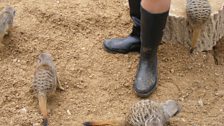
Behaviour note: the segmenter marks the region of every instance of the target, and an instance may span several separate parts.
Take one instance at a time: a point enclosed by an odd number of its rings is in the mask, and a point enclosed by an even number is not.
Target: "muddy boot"
[[[124,38],[117,38],[106,40],[105,39],[104,45],[105,49],[109,52],[116,53],[127,53],[133,51],[140,51],[140,6],[141,0],[129,0],[130,11],[130,15],[133,21],[134,26],[133,24],[132,32],[128,37]]]
[[[157,81],[157,52],[159,44],[162,38],[163,32],[164,26],[165,28],[166,20],[169,12],[165,12],[160,14],[153,14],[141,8],[141,43],[140,60],[136,77],[134,84],[134,88],[138,96],[142,97],[146,97],[150,95],[156,87]]]

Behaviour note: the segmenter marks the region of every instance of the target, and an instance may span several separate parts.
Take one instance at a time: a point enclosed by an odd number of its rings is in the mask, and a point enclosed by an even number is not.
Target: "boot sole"
[[[118,53],[126,54],[130,52],[140,52],[140,45],[134,45],[130,46],[130,48],[126,50],[121,50],[111,49],[107,47],[104,45],[103,44],[104,49],[106,52],[115,54]]]
[[[134,90],[137,96],[141,97],[142,98],[146,98],[150,96],[157,88],[157,84],[155,84],[155,85],[149,92],[145,93],[141,93],[137,92],[134,88]]]

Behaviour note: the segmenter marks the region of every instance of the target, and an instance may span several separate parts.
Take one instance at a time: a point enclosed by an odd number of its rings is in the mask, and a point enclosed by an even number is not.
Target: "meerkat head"
[[[172,100],[168,100],[163,104],[163,108],[166,118],[169,119],[169,118],[174,116],[178,114],[181,110],[180,106],[176,101]]]
[[[49,53],[41,53],[38,57],[38,63],[41,64],[47,64],[52,63],[53,60],[51,54]]]
[[[7,5],[4,9],[5,11],[6,12],[13,16],[15,16],[16,13],[15,9],[10,6]]]

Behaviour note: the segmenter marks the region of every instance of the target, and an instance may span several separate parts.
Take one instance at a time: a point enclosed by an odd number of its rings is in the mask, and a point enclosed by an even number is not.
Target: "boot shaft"
[[[163,13],[155,14],[151,13],[147,11],[143,8],[141,8],[141,43],[142,51],[156,52],[160,43],[162,39],[163,34],[163,30],[165,27],[167,18],[169,11]]]
[[[141,25],[141,21],[140,18],[141,20],[141,15],[140,8],[141,0],[129,0],[130,14],[131,20],[132,18],[133,24],[132,31],[130,35],[133,36],[140,38],[140,29],[141,31],[140,27]]]

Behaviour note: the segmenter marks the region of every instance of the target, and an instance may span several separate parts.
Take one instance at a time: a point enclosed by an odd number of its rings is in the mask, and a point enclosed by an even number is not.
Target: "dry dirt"
[[[96,119],[121,119],[132,104],[140,99],[135,96],[132,86],[139,57],[139,53],[119,54],[112,54],[105,52],[102,47],[102,43],[105,38],[124,37],[130,32],[132,23],[129,17],[127,2],[124,0],[21,0],[1,0],[1,6],[5,5],[10,3],[17,11],[15,20],[15,24],[11,34],[4,39],[5,46],[0,52],[0,91],[1,95],[0,100],[0,126],[36,126],[40,125],[41,119],[36,100],[30,89],[37,56],[41,51],[49,51],[54,57],[60,79],[66,89],[64,92],[57,92],[55,97],[49,100],[49,106],[50,110],[49,119],[50,126],[81,126],[82,121]],[[160,46],[159,55],[159,76],[158,89],[147,99],[152,99],[158,101],[164,101],[168,99],[174,99],[179,101],[182,107],[182,112],[176,117],[170,120],[170,125],[175,126],[223,126],[224,122],[224,69],[223,65],[216,65],[213,57],[211,53],[207,52],[196,53],[192,55],[189,54],[189,49],[177,44],[165,43]]]

